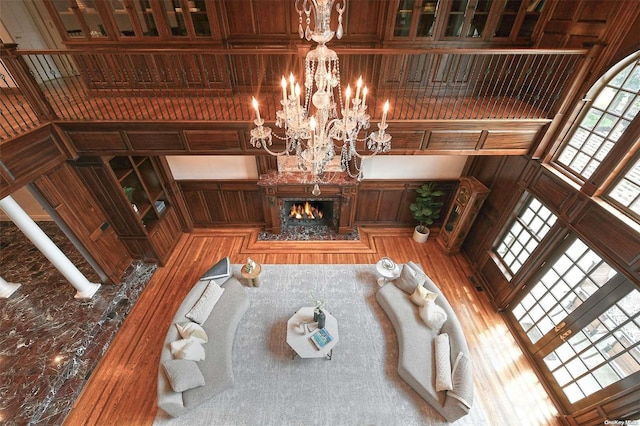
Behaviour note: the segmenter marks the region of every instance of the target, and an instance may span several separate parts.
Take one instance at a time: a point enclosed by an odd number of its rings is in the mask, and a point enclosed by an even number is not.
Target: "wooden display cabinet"
[[[454,196],[454,200],[449,209],[440,232],[438,236],[438,240],[447,254],[459,253],[462,244],[475,220],[479,211],[490,192],[481,182],[472,177],[462,177],[458,188]]]
[[[152,157],[140,156],[115,156],[113,157],[101,157],[81,158],[75,164],[88,187],[99,202],[109,218],[120,240],[124,241],[132,257],[139,259],[157,259],[162,265],[167,260],[181,233],[181,229],[178,218],[158,169],[162,164]]]
[[[486,42],[495,41],[502,44],[509,41],[518,42],[530,40],[546,3],[551,0],[505,0],[501,1],[483,0],[399,0],[390,5],[389,19],[394,21],[388,23],[387,40],[422,42],[426,40],[441,41],[471,41]]]

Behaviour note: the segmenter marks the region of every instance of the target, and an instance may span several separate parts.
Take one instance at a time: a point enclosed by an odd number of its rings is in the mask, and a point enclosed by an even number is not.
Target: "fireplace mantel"
[[[334,173],[329,183],[319,183],[321,194],[317,196],[312,195],[312,191],[315,184],[309,173],[295,172],[282,172],[272,171],[261,175],[257,183],[261,190],[263,197],[263,207],[267,231],[276,234],[281,232],[280,210],[284,207],[284,199],[300,198],[309,200],[318,199],[334,199],[339,205],[338,233],[353,232],[359,182],[353,178],[349,177],[347,173]]]

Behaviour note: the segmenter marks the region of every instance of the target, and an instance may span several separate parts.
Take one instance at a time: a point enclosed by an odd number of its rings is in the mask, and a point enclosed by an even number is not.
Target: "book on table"
[[[332,337],[325,327],[320,329],[310,337],[312,341],[318,349],[322,349],[324,347],[330,342],[332,341]]]

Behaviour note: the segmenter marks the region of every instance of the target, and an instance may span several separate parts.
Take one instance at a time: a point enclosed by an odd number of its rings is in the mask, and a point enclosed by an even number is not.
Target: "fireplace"
[[[358,182],[350,177],[345,173],[336,173],[331,182],[320,184],[321,194],[317,196],[312,194],[314,185],[303,172],[279,173],[274,171],[261,175],[258,181],[263,197],[263,206],[267,232],[278,234],[285,228],[293,226],[327,226],[339,233],[348,233],[354,230],[354,220],[358,186]],[[290,217],[292,209],[302,213]],[[313,220],[305,210],[307,202],[309,211],[313,216]],[[313,213],[321,210],[321,214]]]
[[[280,213],[280,219],[282,227],[293,226],[307,226],[314,227],[325,226],[337,230],[337,225],[339,217],[339,199],[321,199],[315,198],[313,199],[283,199],[283,207]]]

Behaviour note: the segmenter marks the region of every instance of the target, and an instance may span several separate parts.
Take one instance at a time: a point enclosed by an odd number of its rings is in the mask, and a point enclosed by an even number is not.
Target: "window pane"
[[[553,328],[549,322],[554,326],[560,323],[600,288],[616,275],[616,271],[605,262],[580,239],[576,239],[555,262],[549,269],[553,274],[547,272],[539,282],[535,284],[529,292],[513,309],[526,314],[518,322],[523,329],[531,328],[537,332],[527,332],[531,343],[535,343]],[[594,326],[590,329],[578,334],[583,337],[599,327]],[[572,339],[572,346],[580,343]],[[579,336],[575,334],[574,339]]]
[[[640,97],[638,93],[640,86],[640,61],[636,61],[620,72],[600,90],[581,122],[576,127],[573,134],[565,145],[560,151],[555,161],[586,180],[592,176],[613,146],[625,131],[629,123],[635,116],[640,108]]]
[[[543,361],[557,382],[562,388],[568,400],[573,403],[627,377],[640,371],[640,357],[638,346],[640,335],[639,329],[636,323],[639,319],[640,305],[640,290],[633,289],[604,312],[545,357]]]
[[[504,266],[514,275],[529,258],[532,253],[537,247],[539,243],[549,231],[557,219],[552,213],[535,198],[531,197],[525,204],[522,209],[512,223],[495,250],[495,252],[500,258]]]
[[[608,196],[630,210],[634,215],[640,216],[640,158],[633,166],[619,181],[608,194]]]

